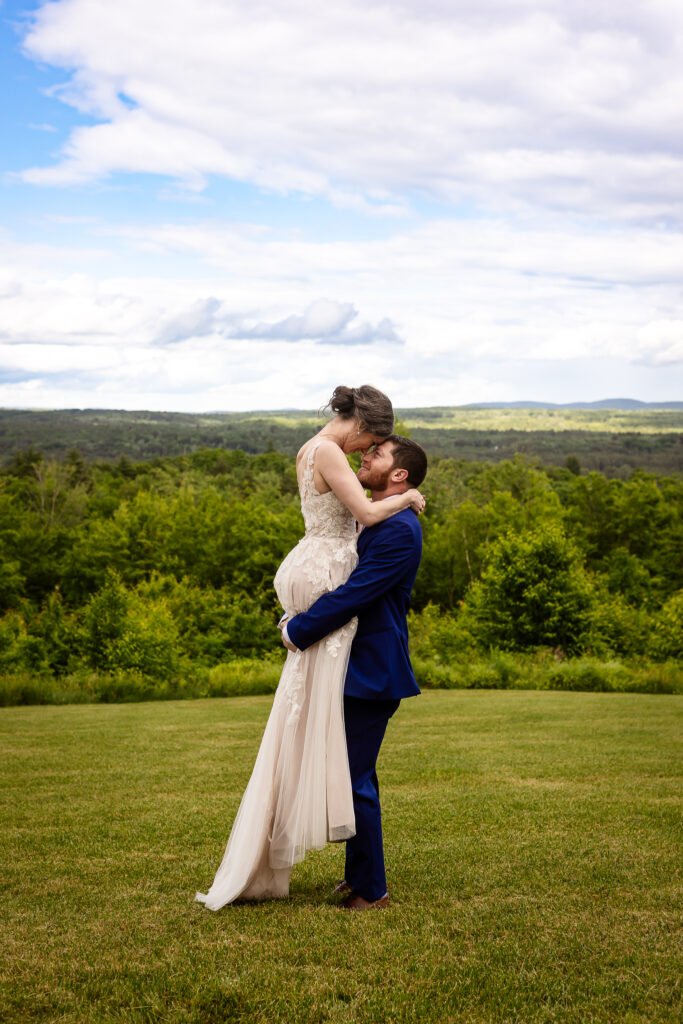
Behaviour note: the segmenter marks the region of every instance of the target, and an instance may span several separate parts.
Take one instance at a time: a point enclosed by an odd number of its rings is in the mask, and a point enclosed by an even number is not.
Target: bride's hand
[[[405,492],[409,500],[409,506],[418,516],[424,510],[426,502],[422,494],[416,488],[412,488]]]

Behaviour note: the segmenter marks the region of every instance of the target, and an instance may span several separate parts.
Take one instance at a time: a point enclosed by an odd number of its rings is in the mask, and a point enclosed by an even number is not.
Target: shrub
[[[151,580],[138,586],[137,593],[144,599],[164,600],[178,629],[180,651],[183,656],[206,666],[228,661],[232,657],[252,657],[259,654],[266,655],[278,648],[279,642],[275,613],[256,596],[244,593],[231,593],[227,590],[200,586],[186,577],[179,581],[170,576],[154,575]]]
[[[473,585],[466,600],[464,625],[471,626],[472,633],[482,646],[497,647],[507,650],[527,650],[542,646],[557,647],[570,654],[580,651],[586,643],[594,594],[589,577],[582,567],[579,554],[557,523],[547,522],[524,534],[509,533],[491,545],[488,564],[481,581]]]
[[[683,589],[668,600],[657,614],[652,617],[652,626],[650,635],[647,642],[647,651],[650,656],[658,660],[683,658]]]
[[[546,689],[576,691],[607,692],[623,689],[627,673],[623,665],[617,661],[604,662],[588,658],[580,658],[557,663],[546,672],[543,678],[541,688]]]
[[[46,665],[53,674],[60,675],[75,669],[82,663],[84,639],[83,632],[78,615],[71,612],[65,607],[59,590],[55,589],[45,600],[40,610],[30,609],[27,614],[27,627],[32,635],[41,642],[44,650],[44,657]]]
[[[467,689],[487,689],[506,688],[505,685],[501,685],[501,679],[492,664],[484,662],[474,662],[465,666],[464,677]]]
[[[91,676],[92,701],[102,703],[116,703],[174,699],[183,695],[179,693],[178,680],[171,678],[158,679],[135,671],[125,671],[119,670],[110,674]]]
[[[32,705],[60,703],[58,689],[50,678],[43,677],[27,672],[0,675],[0,706],[6,707],[21,705]]]
[[[238,659],[226,664],[219,664],[209,670],[206,696],[243,696],[275,693],[282,670],[282,661]]]
[[[417,682],[420,687],[439,689],[454,689],[463,687],[462,676],[458,671],[460,666],[456,664],[442,664],[434,660],[417,657],[412,657],[412,663]]]
[[[507,688],[516,684],[525,669],[514,656],[495,650],[488,658],[470,659],[454,659],[444,663],[427,658],[413,658],[412,662],[418,684],[426,688],[443,689],[470,688],[475,689]]]
[[[506,652],[493,650],[490,655],[490,665],[498,680],[498,685],[502,688],[506,688],[514,685],[522,673],[522,665],[519,659]]]
[[[0,561],[0,608],[5,609],[11,607],[18,601],[25,589],[25,580],[21,573],[21,567],[19,562],[2,558]]]
[[[656,664],[644,664],[631,673],[624,682],[623,689],[628,692],[634,692],[656,694],[678,694],[683,693],[683,666],[680,662],[667,662]]]
[[[30,634],[24,615],[18,612],[7,612],[0,620],[0,672],[15,672],[25,670],[38,674],[49,673],[46,647],[41,638]]]
[[[116,574],[111,573],[102,589],[91,598],[86,607],[84,618],[85,646],[88,663],[91,667],[109,672],[127,671],[154,678],[174,676],[178,668],[178,636],[176,626],[164,600],[144,600],[133,591],[127,591]]]
[[[585,639],[585,648],[595,653],[606,655],[610,653],[629,656],[639,654],[645,649],[652,624],[651,616],[646,609],[633,607],[621,595],[610,593],[599,582],[596,588],[596,599],[590,610],[589,621]]]
[[[631,604],[640,605],[646,602],[650,595],[652,583],[651,576],[642,561],[622,547],[616,547],[603,562],[600,568],[606,579],[610,591],[621,594],[625,600]]]
[[[435,604],[430,603],[418,613],[410,611],[408,621],[411,653],[419,658],[446,661],[458,656],[474,647],[474,641],[462,617],[457,614],[442,612]]]

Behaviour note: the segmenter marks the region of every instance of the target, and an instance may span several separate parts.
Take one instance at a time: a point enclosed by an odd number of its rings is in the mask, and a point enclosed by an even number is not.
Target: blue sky
[[[683,8],[677,0],[636,0],[628,5],[570,0],[362,0],[313,5],[307,0],[260,0],[249,5],[228,0],[55,0],[49,3],[0,4],[4,109],[0,215],[0,406],[148,408],[191,411],[320,406],[337,383],[374,383],[400,406],[524,400],[576,401],[621,396],[657,401],[681,398],[683,354]]]

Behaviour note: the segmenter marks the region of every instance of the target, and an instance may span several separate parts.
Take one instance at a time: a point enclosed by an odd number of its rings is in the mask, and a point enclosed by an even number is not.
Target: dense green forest
[[[276,624],[279,612],[272,584],[277,565],[303,532],[293,457],[272,451],[261,454],[206,448],[188,454],[142,461],[88,462],[74,449],[61,462],[31,449],[16,452],[0,472],[0,672],[5,674],[0,700],[63,699],[115,699],[135,692],[143,696],[235,692],[257,665],[272,690],[282,656]],[[683,483],[680,478],[635,472],[628,481],[580,471],[578,465],[544,468],[521,455],[496,464],[444,458],[432,455],[424,490],[429,503],[422,519],[424,554],[414,593],[410,640],[420,682],[438,685],[514,685],[521,658],[543,670],[546,685],[615,688],[634,670],[644,688],[677,689],[683,648]]]
[[[635,470],[671,475],[683,471],[683,410],[601,410],[434,408],[398,410],[398,415],[416,441],[423,445],[429,454],[472,461],[503,462],[518,453],[539,458],[545,466],[563,466],[569,459],[587,471],[596,470],[608,476],[628,479]],[[38,411],[24,410],[0,410],[0,463],[6,464],[16,451],[33,445],[48,457],[63,459],[69,450],[77,447],[87,460],[117,459],[122,453],[133,461],[187,454],[202,448],[240,449],[253,455],[275,449],[291,456],[321,423],[314,412],[192,414],[86,410]]]

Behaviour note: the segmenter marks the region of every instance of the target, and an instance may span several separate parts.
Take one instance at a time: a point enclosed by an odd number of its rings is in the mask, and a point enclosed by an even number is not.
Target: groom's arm
[[[411,565],[418,566],[420,553],[419,536],[415,535],[407,522],[391,520],[391,527],[379,530],[370,538],[357,566],[347,581],[334,591],[321,596],[307,612],[295,616],[286,623],[287,637],[296,648],[304,650],[347,622],[391,589],[404,576]]]

